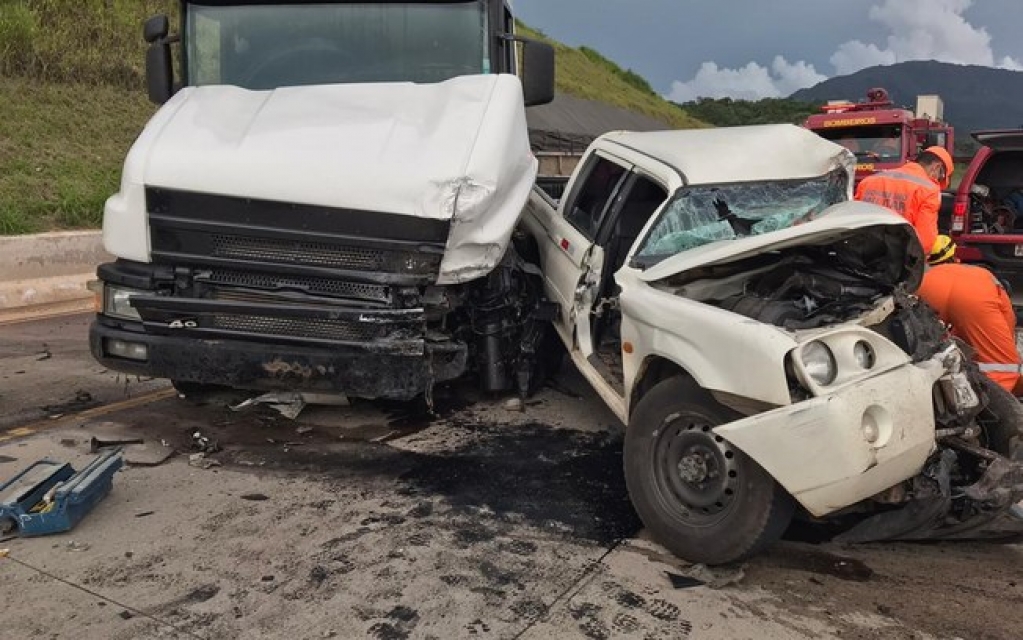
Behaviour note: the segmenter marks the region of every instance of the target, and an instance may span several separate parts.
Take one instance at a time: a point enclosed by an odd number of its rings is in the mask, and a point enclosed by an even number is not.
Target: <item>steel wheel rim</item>
[[[689,526],[702,527],[711,526],[725,518],[734,506],[740,480],[737,453],[725,439],[713,433],[714,424],[707,418],[696,413],[670,415],[655,434],[652,453],[652,470],[655,487],[661,502],[675,519]]]

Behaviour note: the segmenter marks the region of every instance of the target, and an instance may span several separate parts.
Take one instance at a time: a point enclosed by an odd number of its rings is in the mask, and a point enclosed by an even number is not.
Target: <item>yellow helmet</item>
[[[956,251],[956,245],[950,237],[946,235],[939,235],[934,244],[927,259],[928,263],[932,265],[936,265],[948,262],[954,259]]]

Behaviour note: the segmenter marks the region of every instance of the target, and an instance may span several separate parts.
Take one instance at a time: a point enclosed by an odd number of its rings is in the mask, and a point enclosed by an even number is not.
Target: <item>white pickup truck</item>
[[[844,525],[844,540],[984,537],[1023,494],[1023,464],[1019,464],[1019,404],[975,369],[932,312],[912,295],[925,269],[925,257],[911,227],[890,211],[850,200],[855,160],[847,150],[792,125],[607,135],[593,142],[558,203],[536,188],[524,214],[518,252],[540,264],[547,297],[560,308],[554,325],[578,369],[627,427],[624,452],[626,481],[634,506],[655,539],[688,560],[718,564],[751,555],[782,535],[795,513]]]

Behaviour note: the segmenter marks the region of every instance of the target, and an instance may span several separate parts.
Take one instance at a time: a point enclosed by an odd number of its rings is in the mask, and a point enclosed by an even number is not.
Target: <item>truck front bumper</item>
[[[410,349],[406,342],[391,348],[379,345],[308,345],[182,335],[178,336],[157,335],[145,331],[141,323],[128,323],[98,316],[90,328],[90,345],[93,357],[110,369],[135,375],[256,390],[298,390],[342,392],[354,397],[408,400],[424,392],[434,383],[456,378],[464,372],[466,364],[466,346],[456,342],[420,342],[421,349]],[[126,345],[133,358],[114,355],[125,351]]]
[[[933,386],[946,370],[934,360],[917,364],[907,364],[886,373],[850,385],[838,391],[720,426],[715,431],[760,464],[813,516],[824,516],[868,498],[920,473],[930,454],[936,449]]]

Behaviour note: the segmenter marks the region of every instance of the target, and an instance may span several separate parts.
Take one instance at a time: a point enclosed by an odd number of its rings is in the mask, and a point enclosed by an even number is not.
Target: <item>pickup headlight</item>
[[[830,349],[823,343],[819,341],[814,341],[805,345],[801,351],[801,359],[806,374],[817,384],[822,386],[830,384],[837,378],[837,367],[834,355]]]
[[[104,286],[104,296],[103,313],[109,316],[121,319],[141,321],[140,313],[130,305],[130,298],[135,295],[144,295],[151,292],[109,285]]]

